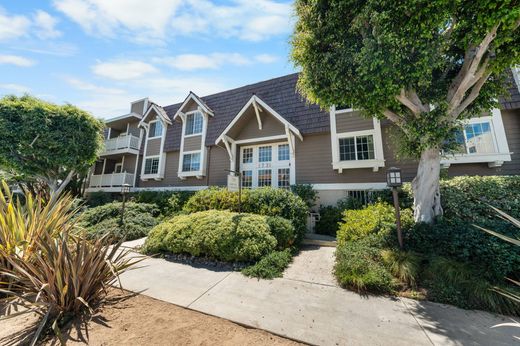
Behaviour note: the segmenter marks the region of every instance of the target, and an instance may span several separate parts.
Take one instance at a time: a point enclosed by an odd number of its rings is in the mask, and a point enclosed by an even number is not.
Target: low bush
[[[196,256],[206,256],[216,259],[230,262],[237,261],[245,262],[250,261],[255,261],[274,250],[277,244],[277,240],[271,233],[266,217],[253,214],[242,214],[226,211],[208,210],[210,211],[198,212],[187,215],[178,215],[154,227],[145,242],[144,251],[150,254],[161,252],[186,253]]]
[[[148,191],[144,190],[130,195],[133,200],[138,203],[154,204],[158,209],[162,216],[172,216],[180,212],[188,200],[194,193],[190,191]]]
[[[358,200],[349,196],[338,201],[336,206],[322,206],[319,211],[320,217],[319,221],[316,224],[315,229],[316,233],[336,237],[339,228],[343,217],[343,213],[347,210],[351,210],[358,209],[362,208],[362,203]]]
[[[313,189],[312,185],[308,184],[297,184],[291,186],[291,191],[298,196],[306,203],[308,208],[310,209],[315,206],[315,204],[317,197],[318,193],[317,191]]]
[[[393,276],[410,287],[415,287],[420,274],[422,257],[411,251],[404,251],[389,249],[381,250],[381,258],[383,262]]]
[[[87,194],[86,199],[86,204],[90,207],[95,207],[103,205],[109,203],[113,202],[115,199],[113,194],[101,191],[95,191],[97,192],[92,192]]]
[[[269,226],[271,234],[276,238],[277,242],[277,249],[284,249],[291,246],[293,244],[295,237],[295,229],[291,222],[288,220],[278,216],[269,216],[265,218]]]
[[[345,242],[338,246],[336,252],[336,260],[334,268],[334,273],[338,281],[341,286],[361,292],[392,293],[394,286],[393,279],[388,269],[382,264],[381,253],[381,238],[373,233],[364,238],[356,241]]]
[[[89,238],[98,238],[108,233],[113,241],[122,239],[131,240],[140,238],[146,236],[150,230],[158,223],[159,209],[154,205],[150,204],[129,202],[125,204],[124,222],[122,226],[120,222],[122,203],[118,202],[113,202],[101,206],[89,209],[82,214],[78,225],[86,230],[86,233]]]
[[[365,237],[370,234],[388,235],[395,230],[395,210],[392,206],[384,202],[377,202],[377,203],[369,205],[363,209],[357,210],[345,210],[343,219],[344,223],[340,226],[337,235],[338,246],[342,246],[347,242],[354,241]],[[411,228],[413,224],[413,215],[412,211],[408,209],[401,210],[401,221],[403,229]],[[387,239],[397,238],[392,236]]]
[[[303,237],[306,231],[307,214],[308,210],[307,206],[301,198],[289,191],[284,189],[263,188],[242,191],[242,212],[252,213],[269,216],[279,216],[291,221],[295,229],[295,243],[298,243]],[[221,210],[238,211],[238,192],[231,192],[224,188],[211,188],[196,192],[186,203],[183,210],[188,213],[214,209]]]
[[[283,271],[288,267],[292,260],[292,256],[291,249],[286,249],[281,251],[274,251],[263,257],[256,263],[250,266],[243,269],[242,272],[245,276],[265,279],[272,279],[278,277],[282,277]]]

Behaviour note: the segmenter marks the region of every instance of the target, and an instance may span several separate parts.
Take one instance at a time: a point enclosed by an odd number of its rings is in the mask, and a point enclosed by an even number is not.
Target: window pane
[[[339,139],[339,143],[340,161],[356,160],[355,151],[355,141],[353,137],[349,138],[343,138]]]
[[[252,186],[252,171],[248,170],[249,171],[243,171],[242,174],[242,187],[245,188],[251,188]]]
[[[186,172],[190,171],[191,163],[191,154],[187,154],[183,156],[183,166],[182,170],[185,172]]]
[[[198,171],[200,170],[200,153],[194,153],[192,154],[185,154],[183,157],[183,164],[182,168],[183,172]]]
[[[258,187],[271,186],[271,170],[269,169],[262,169],[258,171]]]
[[[288,168],[284,168],[282,169],[278,169],[278,187],[281,188],[289,188],[290,186],[290,169]]]
[[[145,162],[145,167],[144,174],[156,174],[158,173],[159,163],[159,158],[147,158]]]
[[[264,147],[259,147],[259,162],[268,162],[272,161],[272,153],[271,151],[272,147],[270,146],[262,146]]]
[[[158,137],[162,135],[162,123],[159,121],[155,121],[157,122],[150,123],[149,137]]]
[[[203,122],[203,117],[201,113],[200,112],[196,112],[188,115],[186,121],[186,126],[185,135],[189,135],[201,133],[202,132]]]
[[[374,159],[375,155],[374,154],[373,135],[368,135],[370,136],[364,136],[356,137],[357,155],[357,159],[360,160],[367,160]]]
[[[252,163],[253,161],[253,148],[244,148],[243,151],[243,163]]]
[[[191,171],[199,171],[200,169],[200,153],[194,153],[196,154],[191,154]]]
[[[289,145],[287,144],[283,144],[278,146],[278,160],[281,161],[288,160],[290,159],[289,154]]]
[[[491,153],[495,152],[491,130],[489,122],[484,122],[482,123],[478,123],[466,125],[464,129],[466,134],[466,144],[467,152],[471,154],[478,153]]]

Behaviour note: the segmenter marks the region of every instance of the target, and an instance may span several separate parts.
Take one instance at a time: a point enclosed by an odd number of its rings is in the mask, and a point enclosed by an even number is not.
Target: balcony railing
[[[104,154],[109,154],[116,151],[123,151],[131,149],[139,150],[139,137],[129,134],[105,140],[104,147]]]
[[[134,174],[130,173],[113,173],[111,174],[91,175],[89,187],[116,187],[121,186],[124,184],[128,184],[133,187],[134,181]]]

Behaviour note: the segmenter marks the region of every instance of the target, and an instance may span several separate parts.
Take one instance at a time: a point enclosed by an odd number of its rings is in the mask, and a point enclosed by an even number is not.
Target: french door
[[[270,186],[277,188],[289,188],[291,184],[294,184],[294,172],[290,171],[294,169],[294,160],[292,160],[289,146],[287,142],[283,142],[240,147],[240,170],[242,174],[242,188],[252,188]]]

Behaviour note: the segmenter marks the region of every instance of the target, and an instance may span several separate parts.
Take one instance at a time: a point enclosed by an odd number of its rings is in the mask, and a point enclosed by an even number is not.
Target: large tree
[[[497,106],[497,98],[504,93],[504,77],[509,66],[519,63],[520,39],[519,31],[520,17],[519,1],[457,0],[296,0],[295,6],[297,17],[292,43],[292,59],[302,71],[298,83],[299,89],[311,101],[326,107],[336,104],[348,105],[361,110],[365,116],[390,120],[401,131],[399,147],[419,160],[418,171],[413,183],[415,221],[430,222],[443,211],[440,203],[439,182],[441,151],[450,147],[464,119],[477,116]]]
[[[58,196],[76,174],[83,171],[94,163],[102,145],[102,137],[103,123],[93,117],[88,113],[69,104],[55,105],[27,95],[22,97],[8,96],[0,99],[0,169],[12,172],[16,175],[26,177],[24,180],[39,184],[44,183],[49,189],[52,196]]]

